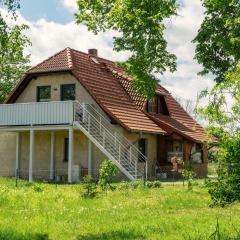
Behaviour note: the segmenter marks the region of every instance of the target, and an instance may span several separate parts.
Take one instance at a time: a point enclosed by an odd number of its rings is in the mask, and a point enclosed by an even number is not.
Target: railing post
[[[145,158],[146,163],[145,161],[145,180],[149,179],[148,178],[148,167],[147,160]]]
[[[136,160],[135,163],[135,178],[137,178],[137,169],[138,165],[136,164],[138,164],[138,160]]]
[[[90,133],[90,114],[86,115],[88,116],[87,119],[88,132]]]
[[[132,147],[130,145],[129,150],[129,160],[131,164],[132,162]]]
[[[105,130],[104,128],[103,130],[103,147],[105,148],[106,135]]]
[[[119,154],[119,163],[121,163],[121,144],[119,144],[119,150],[118,148]]]

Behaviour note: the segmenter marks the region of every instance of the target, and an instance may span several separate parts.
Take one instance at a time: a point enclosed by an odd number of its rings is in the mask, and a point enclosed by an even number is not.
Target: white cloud
[[[162,83],[167,88],[174,94],[186,99],[196,99],[197,94],[202,90],[208,87],[213,86],[213,81],[210,79],[206,79],[199,76],[196,74],[202,69],[200,65],[194,60],[193,61],[194,56],[195,46],[192,41],[196,35],[199,28],[203,19],[204,9],[201,4],[201,0],[183,0],[181,7],[178,13],[178,16],[173,18],[169,23],[166,32],[166,37],[168,41],[169,45],[169,50],[174,53],[175,53],[178,59],[178,70],[174,73],[165,73],[163,79]]]
[[[76,11],[77,9],[77,0],[61,0],[64,6],[67,8],[71,11]]]

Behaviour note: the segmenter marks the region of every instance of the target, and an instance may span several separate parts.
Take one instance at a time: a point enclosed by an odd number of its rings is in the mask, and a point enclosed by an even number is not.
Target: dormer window
[[[169,113],[164,96],[160,95],[155,95],[153,99],[147,101],[146,110],[147,112],[151,113],[155,113],[159,114],[168,115],[169,117]]]

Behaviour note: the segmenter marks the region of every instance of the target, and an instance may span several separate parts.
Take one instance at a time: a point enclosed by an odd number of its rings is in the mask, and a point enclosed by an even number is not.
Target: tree
[[[162,73],[167,70],[174,71],[176,70],[176,56],[167,51],[167,43],[164,37],[165,23],[167,19],[176,14],[177,5],[175,0],[121,0],[104,0],[92,1],[78,0],[78,10],[76,14],[76,22],[79,24],[83,23],[92,31],[96,34],[102,31],[111,30],[117,31],[121,35],[117,34],[114,38],[114,49],[117,51],[129,51],[133,54],[126,62],[121,64],[133,79],[132,83],[135,89],[144,96],[150,98],[154,95],[157,82],[156,73]]]
[[[206,8],[205,17],[197,36],[194,41],[197,45],[195,58],[203,65],[203,70],[201,74],[206,74],[211,73],[214,77],[216,84],[211,90],[206,89],[200,94],[199,99],[208,97],[208,102],[207,106],[202,106],[198,107],[198,111],[208,122],[208,131],[218,139],[219,148],[217,154],[217,159],[219,163],[218,180],[210,185],[209,191],[211,195],[214,204],[218,204],[222,206],[240,199],[240,150],[239,152],[240,140],[239,130],[240,124],[240,62],[239,64],[240,52],[240,8],[239,1],[235,0],[221,1],[223,0],[204,0],[202,5]]]
[[[118,170],[114,163],[109,160],[104,160],[101,164],[99,172],[99,183],[100,187],[104,190],[107,190],[109,187],[112,191],[114,189],[112,185],[111,185],[114,179],[117,175],[118,174]]]
[[[24,29],[25,30],[29,28],[25,25],[16,25],[12,27],[9,27],[1,14],[0,15],[0,103],[2,103],[20,78],[26,70],[28,66],[29,60],[29,56],[25,56],[24,50],[30,43],[29,39],[23,34]],[[0,0],[0,5],[6,6],[10,12],[11,15],[16,19],[16,15],[15,11],[19,6],[19,1],[8,0]]]
[[[206,9],[205,13],[205,17],[196,37],[193,41],[196,45],[196,53],[195,57],[203,66],[203,71],[199,74],[205,75],[210,73],[214,75],[216,82],[220,82],[225,81],[225,74],[231,71],[235,70],[240,58],[240,21],[239,0],[202,0],[204,8]]]

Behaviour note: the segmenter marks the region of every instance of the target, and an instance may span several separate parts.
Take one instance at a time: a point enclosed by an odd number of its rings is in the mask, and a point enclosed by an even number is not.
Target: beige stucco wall
[[[13,176],[15,172],[15,159],[16,153],[15,155],[16,139],[16,134],[14,133],[1,133],[0,131],[0,175],[3,176]]]
[[[148,177],[150,177],[150,178],[155,176],[155,167],[157,159],[157,135],[151,134],[147,134],[129,133],[128,131],[124,130],[124,134],[130,141],[130,142],[134,143],[135,146],[138,147],[138,139],[142,138],[146,139],[146,153],[148,168]]]
[[[74,76],[68,73],[58,73],[54,74],[50,74],[37,77],[36,79],[32,79],[28,85],[19,97],[16,102],[19,103],[36,102],[37,96],[37,86],[44,86],[51,85],[51,101],[60,101],[60,90],[62,84],[76,84],[76,100],[86,103],[94,104],[98,111],[100,111],[102,115],[107,116],[90,95]],[[49,177],[50,159],[50,132],[43,131],[41,132],[37,131],[35,139],[35,157],[33,165],[33,170],[36,175]],[[15,133],[6,134],[0,133],[0,159],[1,169],[6,169],[11,171],[13,176],[15,169]],[[88,168],[88,140],[86,136],[79,131],[75,131],[74,138],[74,163],[84,168]],[[68,131],[56,131],[56,168],[60,170],[60,169],[67,173],[67,163],[63,161],[63,154],[64,138],[68,136]],[[147,156],[149,160],[148,165],[148,172],[151,177],[154,173],[154,169],[157,155],[156,150],[156,136],[149,134],[143,134],[143,137],[147,139]],[[23,175],[27,175],[28,171],[29,151],[29,132],[21,132],[21,155],[20,168]],[[95,175],[98,171],[99,165],[103,159],[107,157],[93,144],[93,168]],[[112,125],[118,132],[122,133],[133,142],[141,136],[135,133],[130,133],[125,130],[119,125]]]
[[[34,160],[33,163],[33,174],[35,178],[44,178],[48,179],[50,174],[50,162],[51,140],[51,131],[36,131],[35,134]],[[73,165],[78,165],[80,169],[81,174],[87,170],[88,166],[88,139],[82,132],[75,130],[74,133],[74,154]],[[68,162],[64,162],[64,138],[68,138],[68,131],[63,130],[55,131],[55,163],[56,175],[63,175],[67,176],[68,168]],[[23,132],[20,137],[21,141],[20,166],[20,175],[23,177],[27,177],[28,173],[29,159],[29,133]],[[97,147],[93,145],[92,152],[92,162],[93,174],[96,175],[100,164],[106,157]],[[82,170],[85,169],[85,171]]]

